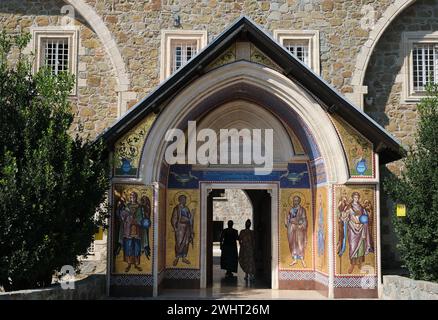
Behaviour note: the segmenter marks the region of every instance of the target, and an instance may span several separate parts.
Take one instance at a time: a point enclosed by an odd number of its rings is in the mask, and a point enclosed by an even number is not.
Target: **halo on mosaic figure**
[[[184,195],[186,198],[186,204],[187,206],[192,202],[191,199],[190,195],[186,192],[184,191],[180,191],[176,193],[175,192],[174,199],[174,205],[179,204],[179,200],[178,200],[180,196]]]
[[[306,196],[303,193],[299,192],[293,192],[288,199],[288,202],[289,206],[293,207],[293,198],[297,196],[301,199],[301,205],[303,206],[308,203],[307,202]]]
[[[151,202],[150,196],[147,191],[148,190],[141,190],[140,188],[132,187],[128,187],[130,188],[126,188],[123,192],[123,196],[125,200],[129,199],[130,194],[133,192],[134,192],[137,194],[137,198],[138,200],[142,198],[144,196],[148,197]]]

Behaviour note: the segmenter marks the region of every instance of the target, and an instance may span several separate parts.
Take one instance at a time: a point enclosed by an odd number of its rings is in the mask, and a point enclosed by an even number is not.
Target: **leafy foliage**
[[[46,286],[51,283],[52,275],[64,265],[78,266],[78,255],[85,255],[99,224],[103,221],[105,208],[101,207],[108,189],[108,164],[104,157],[104,143],[85,141],[77,135],[74,139],[69,132],[73,119],[69,98],[74,83],[73,76],[66,73],[55,75],[47,68],[32,74],[32,61],[22,53],[30,38],[27,34],[12,37],[0,32],[0,284],[7,290],[13,290]]]
[[[405,204],[407,208],[407,217],[393,217],[396,234],[399,240],[398,247],[403,262],[413,278],[431,281],[438,281],[438,146],[438,85],[430,85],[428,89],[428,96],[418,104],[419,120],[415,146],[409,151],[408,155],[404,160],[404,170],[400,177],[392,176],[384,181],[385,189],[395,202]]]

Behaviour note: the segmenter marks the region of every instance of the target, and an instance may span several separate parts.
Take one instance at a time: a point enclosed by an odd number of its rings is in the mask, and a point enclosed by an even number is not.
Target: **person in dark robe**
[[[242,269],[245,273],[245,280],[251,280],[251,281],[255,280],[255,273],[256,269],[255,262],[255,242],[254,231],[250,229],[251,225],[251,221],[252,220],[248,219],[245,224],[245,229],[240,231],[239,238],[240,249],[239,254],[239,263]]]
[[[233,272],[237,274],[238,262],[238,252],[237,247],[238,235],[238,231],[233,228],[233,221],[229,219],[228,224],[228,228],[223,230],[221,234],[220,240],[221,258],[221,269],[226,270],[226,277],[233,277]]]

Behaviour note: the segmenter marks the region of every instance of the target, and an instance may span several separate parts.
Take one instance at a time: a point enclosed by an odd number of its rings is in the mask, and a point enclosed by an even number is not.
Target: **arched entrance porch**
[[[271,39],[246,18],[241,18],[186,65],[144,99],[104,135],[114,151],[114,167],[111,200],[115,209],[112,219],[110,243],[109,283],[110,293],[116,295],[158,295],[163,288],[171,286],[197,288],[205,285],[205,260],[202,248],[208,231],[205,225],[205,212],[202,208],[206,192],[202,192],[202,185],[210,184],[213,189],[217,184],[260,185],[276,185],[278,189],[277,212],[271,212],[271,230],[277,223],[277,244],[278,256],[273,262],[272,279],[277,278],[278,289],[308,289],[319,290],[329,297],[376,297],[379,284],[380,265],[379,218],[378,198],[379,194],[378,152],[384,164],[400,157],[399,145],[381,128]],[[164,160],[168,144],[164,139],[169,129],[187,130],[189,121],[198,121],[201,126],[217,128],[235,126],[255,128],[262,127],[277,128],[272,171],[265,175],[254,175],[254,166],[228,165],[169,164]],[[127,261],[120,252],[113,251],[127,240],[120,236],[121,212],[126,216],[138,211],[145,217],[150,213],[149,222],[141,225],[149,234],[150,256],[135,256],[139,261],[136,268],[125,269]],[[366,252],[357,253],[356,237],[351,235],[352,225],[366,235]],[[183,211],[190,221],[190,228],[179,228],[176,223]],[[189,241],[176,245],[183,237],[177,233],[185,234]],[[290,235],[299,235],[298,246]],[[360,222],[356,221],[358,214],[367,216]],[[292,230],[293,221],[302,229]],[[141,254],[149,251],[140,247]]]
[[[185,282],[188,287],[206,288],[207,284],[206,240],[208,235],[206,221],[206,190],[203,191],[203,185],[211,184],[211,188],[216,188],[215,183],[231,183],[238,188],[248,182],[254,187],[276,193],[271,212],[271,267],[271,288],[316,289],[316,276],[314,251],[315,241],[315,197],[317,193],[324,196],[326,208],[329,201],[329,189],[324,187],[328,182],[327,177],[346,176],[346,167],[341,172],[333,170],[329,173],[323,153],[330,155],[328,161],[339,168],[345,163],[343,152],[329,151],[337,146],[341,148],[336,132],[327,116],[304,90],[299,97],[295,90],[302,90],[278,73],[258,65],[245,62],[237,62],[233,67],[225,66],[204,76],[173,100],[153,126],[144,147],[140,176],[143,181],[150,179],[160,181],[166,201],[166,214],[159,213],[159,219],[169,219],[172,208],[176,203],[168,200],[184,189],[190,190],[190,197],[199,196],[200,218],[198,234],[200,234],[199,255],[190,256],[199,262],[189,266],[178,264],[174,266],[169,265],[174,244],[170,238],[166,236],[166,244],[157,249],[158,253],[166,251],[166,263],[161,267],[172,275],[163,280],[163,286],[172,287],[171,281],[180,285]],[[188,121],[198,120],[199,128],[260,128],[271,127],[275,132],[274,169],[272,175],[255,177],[251,170],[237,166],[215,166],[205,167],[198,165],[187,167],[175,165],[170,167],[158,160],[164,153],[166,143],[158,143],[154,136],[163,136],[166,128],[178,128],[186,131]],[[286,216],[292,205],[292,198],[299,195],[305,205],[309,221],[307,232],[308,245],[306,262],[294,267],[287,243],[287,232],[284,222]],[[323,282],[329,284],[329,216],[327,215],[324,222],[327,226],[326,256],[318,259],[325,259],[326,276],[322,272]],[[178,185],[175,176],[193,175],[195,184]],[[297,183],[293,181],[293,174],[303,174],[305,182]],[[320,146],[316,137],[324,141],[334,138],[331,144]],[[316,113],[321,111],[321,117],[317,118],[319,126],[312,122]],[[312,114],[312,119],[304,120],[300,115]],[[148,163],[154,163],[154,167],[142,165]],[[171,229],[167,226],[165,231],[171,233]],[[167,119],[166,110],[172,110],[169,114]],[[266,72],[272,72],[267,78]],[[178,281],[172,281],[178,275]],[[193,203],[193,210],[197,204]]]

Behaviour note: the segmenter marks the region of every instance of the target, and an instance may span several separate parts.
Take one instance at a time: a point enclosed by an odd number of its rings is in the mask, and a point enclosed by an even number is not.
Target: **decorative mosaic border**
[[[153,276],[151,275],[111,275],[110,278],[110,285],[117,286],[153,286]]]
[[[280,270],[278,276],[279,280],[290,280],[294,281],[301,280],[315,280],[315,272],[313,271],[306,272],[304,271],[296,271]]]
[[[373,143],[357,130],[355,128],[345,121],[344,120],[342,124],[346,124],[348,126],[354,131],[362,138],[371,144],[371,156],[372,172],[371,176],[352,175],[350,171],[350,166],[349,161],[345,147],[344,140],[342,137],[340,130],[337,125],[336,126],[335,119],[331,116],[329,116],[330,121],[338,135],[338,139],[341,143],[342,147],[344,151],[344,156],[347,163],[350,178],[355,179],[376,179],[376,169],[375,156],[374,147]]]
[[[201,275],[201,273],[199,269],[167,269],[164,273],[165,273],[164,277],[167,279],[200,279]]]
[[[377,288],[378,283],[378,279],[376,276],[370,275],[372,276],[350,277],[335,277],[334,280],[334,287],[337,288],[356,288],[369,289],[373,289]]]

